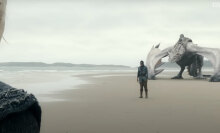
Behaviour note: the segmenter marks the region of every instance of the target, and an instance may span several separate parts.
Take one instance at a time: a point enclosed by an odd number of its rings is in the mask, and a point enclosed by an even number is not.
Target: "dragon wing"
[[[165,69],[161,69],[157,70],[157,67],[158,69],[161,65],[165,64],[160,60],[163,58],[167,56],[168,56],[169,51],[173,48],[171,47],[169,47],[161,51],[159,48],[160,44],[158,44],[158,45],[154,47],[155,46],[153,46],[148,54],[146,62],[146,64],[148,68],[148,75],[149,79],[155,79],[156,75],[157,75],[163,71]]]

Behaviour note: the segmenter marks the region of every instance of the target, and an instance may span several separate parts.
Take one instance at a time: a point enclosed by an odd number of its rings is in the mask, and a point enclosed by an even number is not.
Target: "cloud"
[[[145,59],[148,52],[152,46],[160,42],[163,48],[172,45],[177,41],[179,34],[183,33],[187,36],[193,39],[194,42],[202,46],[219,47],[220,17],[220,8],[213,8],[210,1],[165,1],[121,0],[113,1],[107,0],[103,1],[97,0],[90,1],[86,0],[81,1],[77,0],[21,0],[17,1],[9,1],[7,12],[5,38],[10,42],[10,46],[6,45],[2,46],[0,60],[3,61],[32,61],[59,62],[66,61],[74,63],[114,64],[130,65],[135,66],[139,59]]]

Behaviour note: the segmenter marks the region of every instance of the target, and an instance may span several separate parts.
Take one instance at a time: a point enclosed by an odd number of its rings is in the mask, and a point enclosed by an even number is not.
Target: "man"
[[[175,54],[173,55],[176,55],[168,60],[172,62],[174,61],[170,59],[175,59],[175,57],[178,61],[179,60],[181,59],[179,55],[181,55],[185,53],[186,51],[186,49],[188,42],[192,42],[192,39],[186,37],[182,34],[181,34],[178,41],[177,42],[174,46],[174,47],[171,52],[171,53]],[[169,54],[170,57],[171,55],[173,54]],[[176,54],[177,53],[179,54]]]
[[[137,79],[137,83],[139,80],[140,88],[140,98],[143,98],[143,87],[145,90],[145,98],[148,98],[148,90],[147,86],[148,76],[148,70],[146,66],[145,66],[143,61],[140,61],[140,67],[138,67]]]
[[[185,46],[188,42],[192,42],[192,39],[186,37],[182,34],[181,34],[179,39],[177,43],[176,44],[176,45],[181,44],[185,47],[187,46]]]

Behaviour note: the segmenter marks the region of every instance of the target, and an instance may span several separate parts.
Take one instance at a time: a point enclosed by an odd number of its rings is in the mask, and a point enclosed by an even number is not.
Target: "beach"
[[[37,0],[0,0],[0,105],[0,133],[56,133],[220,133],[220,37],[220,11],[220,0],[190,1],[156,0]],[[140,84],[137,80],[143,81],[147,80],[147,73],[149,78],[157,78],[153,80],[148,80],[148,96],[140,95]],[[147,85],[143,82],[142,87]]]
[[[15,87],[20,88],[33,87],[34,89],[39,89],[44,85],[43,89],[55,87],[56,91],[50,92],[48,90],[39,92],[35,90],[36,95],[40,102],[42,109],[42,114],[41,133],[135,133],[208,133],[219,133],[220,131],[219,123],[220,119],[219,113],[220,107],[220,83],[210,83],[207,79],[201,80],[192,79],[184,73],[185,80],[171,80],[170,78],[176,74],[176,72],[170,72],[158,77],[158,80],[149,80],[148,84],[149,90],[149,99],[139,99],[139,85],[136,80],[136,72],[119,72],[86,73],[77,75],[69,72],[47,72],[38,72],[24,73],[16,76],[12,74],[11,79],[7,73],[5,77],[2,77],[3,73],[0,78],[5,82]],[[81,84],[70,83],[71,78]],[[57,89],[57,88],[64,86],[64,88]],[[39,88],[35,88],[37,83]],[[54,85],[50,84],[54,81]],[[18,79],[18,76],[23,78]]]

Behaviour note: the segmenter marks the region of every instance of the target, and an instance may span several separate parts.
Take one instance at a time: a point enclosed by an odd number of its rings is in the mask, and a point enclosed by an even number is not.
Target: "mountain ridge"
[[[117,65],[105,64],[101,65],[91,64],[76,64],[70,63],[58,62],[52,63],[36,62],[0,62],[0,67],[3,66],[7,66],[11,67],[9,66],[24,67],[116,67],[131,68],[130,66],[122,65]]]

